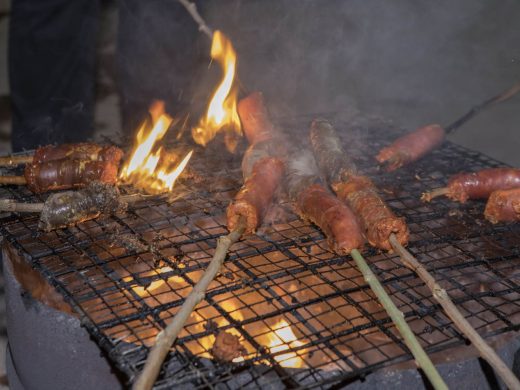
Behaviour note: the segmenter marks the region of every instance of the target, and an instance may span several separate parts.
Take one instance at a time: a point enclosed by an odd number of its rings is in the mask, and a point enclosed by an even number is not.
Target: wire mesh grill
[[[266,223],[255,236],[247,236],[233,246],[220,274],[210,286],[206,297],[189,319],[167,360],[156,383],[156,388],[187,387],[231,388],[246,387],[318,387],[339,386],[383,367],[408,361],[411,357],[387,315],[377,301],[350,258],[330,252],[322,233],[312,225],[297,218],[281,193],[277,205],[270,210]],[[37,232],[38,216],[2,215],[0,233],[59,291],[78,314],[87,329],[112,362],[132,380],[143,366],[148,349],[157,334],[173,317],[212,257],[218,237],[226,233],[225,208],[241,183],[240,156],[230,156],[211,148],[197,152],[191,164],[193,175],[175,190],[180,197],[172,203],[160,197],[133,204],[127,214],[85,222],[75,227],[49,233]],[[355,144],[349,141],[354,158],[362,169],[373,177],[390,206],[407,219],[411,233],[409,250],[426,265],[452,297],[472,325],[485,337],[520,329],[519,268],[520,227],[516,224],[492,225],[483,219],[483,202],[469,202],[463,206],[440,197],[428,204],[420,202],[421,192],[443,186],[451,174],[503,165],[483,155],[449,143],[412,167],[393,174],[383,174],[375,169],[371,156],[389,140],[388,123],[370,120],[335,123],[342,137],[355,137]],[[397,256],[367,248],[364,253],[372,268],[405,316],[427,352],[434,353],[463,345],[465,340],[442,312],[422,282],[401,264]],[[217,331],[227,331],[239,336],[248,354],[231,365],[212,360],[211,349]],[[2,196],[25,201],[38,199],[22,188],[6,187],[0,190]],[[307,135],[308,118],[290,119],[286,128]]]

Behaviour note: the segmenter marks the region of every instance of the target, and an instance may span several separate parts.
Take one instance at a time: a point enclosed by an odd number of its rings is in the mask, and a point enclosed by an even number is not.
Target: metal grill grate
[[[339,385],[364,376],[379,368],[407,361],[411,358],[391,322],[349,257],[340,257],[330,252],[320,230],[296,217],[281,195],[281,201],[269,213],[268,222],[256,236],[249,236],[233,246],[221,274],[211,285],[206,297],[188,321],[156,384],[157,389],[185,385],[214,388],[263,387]],[[143,366],[147,350],[157,334],[172,318],[212,257],[218,236],[225,234],[225,208],[241,183],[240,156],[230,157],[209,149],[197,152],[191,165],[194,175],[174,190],[185,195],[171,204],[164,199],[152,199],[134,204],[126,215],[90,221],[69,229],[43,234],[37,231],[38,216],[2,215],[0,232],[65,298],[78,314],[87,329],[116,365],[132,379]],[[377,149],[388,141],[387,124],[374,120],[358,122],[337,123],[337,130],[344,135],[349,131],[358,141],[352,154],[365,172],[372,175],[389,204],[397,213],[406,217],[411,231],[409,250],[427,265],[480,334],[490,336],[520,329],[519,270],[520,228],[518,224],[493,226],[482,218],[484,203],[472,202],[462,205],[440,198],[427,205],[418,200],[423,191],[444,185],[450,174],[501,165],[483,155],[449,143],[416,165],[395,174],[382,174],[375,169],[371,157]],[[423,283],[404,267],[395,255],[368,249],[364,252],[372,268],[404,314],[427,351],[432,353],[463,345],[464,339],[434,302]],[[241,363],[222,364],[212,361],[210,351],[216,329],[229,331],[240,336],[248,354]],[[2,188],[0,196],[26,200],[36,200],[23,188]],[[298,118],[285,127],[306,135],[307,118]]]

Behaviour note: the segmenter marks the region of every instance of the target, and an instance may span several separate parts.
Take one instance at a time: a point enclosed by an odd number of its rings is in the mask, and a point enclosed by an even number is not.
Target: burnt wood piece
[[[374,183],[367,177],[359,174],[355,165],[350,159],[342,148],[340,140],[330,122],[322,119],[317,119],[312,122],[310,133],[311,142],[317,163],[323,175],[341,200],[347,203],[358,217],[364,233],[371,245],[386,250],[391,250],[389,239],[392,232],[396,235],[400,243],[404,245],[408,242],[409,232],[405,220],[395,215],[380,196]]]

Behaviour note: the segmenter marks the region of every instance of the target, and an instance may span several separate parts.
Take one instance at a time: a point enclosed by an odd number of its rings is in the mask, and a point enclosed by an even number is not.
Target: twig
[[[133,390],[146,390],[151,389],[160,371],[162,364],[170,349],[184,325],[198,303],[204,299],[206,291],[209,285],[214,279],[219,271],[227,255],[230,246],[238,240],[244,232],[246,227],[246,222],[244,218],[240,218],[236,229],[232,231],[227,235],[219,238],[215,253],[204,274],[194,287],[169,325],[157,335],[154,345],[149,353],[143,369],[141,373],[132,387]]]
[[[13,156],[10,156],[0,157],[0,166],[5,166],[9,167],[12,166],[16,166],[22,164],[32,163],[33,159],[33,155],[17,155]]]
[[[460,331],[470,340],[480,353],[481,357],[487,361],[494,369],[502,379],[509,389],[520,389],[520,381],[489,345],[484,340],[476,331],[461,313],[450,298],[446,291],[438,284],[434,278],[418,260],[400,244],[393,233],[389,239],[395,251],[399,254],[404,265],[411,270],[416,273],[432,292],[433,296],[443,308],[446,313]]]
[[[382,305],[391,318],[403,338],[405,343],[414,357],[416,362],[426,375],[435,389],[448,389],[446,384],[425,352],[407,323],[402,312],[397,308],[382,286],[379,281],[366,262],[358,250],[355,249],[351,251],[351,255],[362,273],[366,282],[368,283]]]
[[[42,211],[45,203],[33,203],[17,202],[12,199],[0,199],[0,211],[19,212],[38,213]]]
[[[440,196],[449,194],[450,190],[446,187],[440,187],[442,188],[437,188],[432,190],[428,192],[423,193],[421,197],[421,200],[425,202],[429,202],[433,199]]]
[[[19,212],[36,213],[40,213],[44,208],[45,203],[42,202],[38,203],[16,202],[14,199],[0,199],[0,211]],[[128,195],[122,195],[120,199],[122,202],[131,203],[146,199],[147,198],[153,195],[145,195],[138,193],[134,194]]]
[[[23,185],[27,184],[27,182],[24,176],[0,176],[0,184],[9,185]]]
[[[208,36],[211,41],[213,38],[213,30],[207,25],[205,21],[199,13],[196,4],[191,2],[188,0],[178,0],[185,8],[199,26],[199,30]]]

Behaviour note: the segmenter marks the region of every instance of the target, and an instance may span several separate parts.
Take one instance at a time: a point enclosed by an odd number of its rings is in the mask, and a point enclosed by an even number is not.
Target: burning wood
[[[444,195],[453,200],[464,203],[469,199],[487,199],[494,191],[512,189],[510,188],[520,187],[520,169],[514,168],[489,168],[477,172],[465,173],[460,173],[450,178],[446,187],[435,189],[422,195],[421,199],[427,202],[431,201],[433,198]]]
[[[389,242],[390,234],[395,233],[402,245],[408,242],[409,232],[405,220],[396,216],[385,203],[378,193],[377,189],[371,180],[367,177],[359,174],[355,165],[348,157],[342,147],[341,142],[330,122],[323,120],[314,120],[311,126],[310,137],[317,163],[324,176],[339,198],[348,204],[358,218],[365,234],[370,244],[381,249],[390,250],[391,246]]]
[[[390,145],[381,149],[376,158],[379,163],[385,165],[387,171],[393,171],[418,160],[425,156],[438,147],[444,142],[446,135],[455,131],[481,111],[495,104],[503,102],[509,99],[520,92],[520,83],[517,83],[509,89],[494,97],[493,97],[474,107],[468,112],[444,129],[437,124],[433,124],[422,127],[399,138]]]
[[[234,230],[240,217],[245,217],[247,226],[245,232],[254,232],[261,223],[270,204],[283,175],[284,167],[284,156],[285,152],[284,143],[280,138],[269,119],[267,111],[261,93],[255,93],[240,101],[239,106],[239,111],[245,133],[250,145],[243,158],[242,165],[244,184],[227,210],[227,221],[229,230]]]

